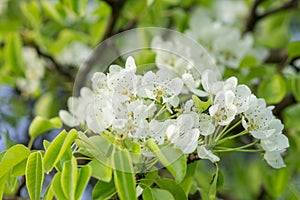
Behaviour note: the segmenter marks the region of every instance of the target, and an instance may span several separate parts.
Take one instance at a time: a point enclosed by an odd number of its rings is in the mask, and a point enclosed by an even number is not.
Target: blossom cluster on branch
[[[71,127],[80,126],[93,132],[100,134],[104,132],[114,138],[118,145],[127,139],[139,144],[141,155],[153,157],[146,145],[147,139],[152,138],[158,145],[171,144],[181,149],[184,154],[190,154],[196,152],[201,159],[207,159],[217,163],[220,159],[215,153],[231,151],[265,152],[264,158],[273,168],[280,168],[285,166],[281,155],[289,145],[287,137],[282,134],[283,126],[281,122],[272,115],[272,107],[267,107],[265,101],[256,97],[246,85],[238,85],[238,80],[234,76],[222,82],[216,72],[210,69],[203,70],[196,78],[192,70],[188,67],[180,73],[169,64],[176,62],[182,66],[179,56],[172,57],[170,52],[160,56],[160,51],[156,51],[158,69],[154,71],[149,71],[141,75],[136,74],[137,67],[133,57],[128,57],[124,68],[117,65],[110,65],[108,73],[96,72],[92,77],[92,89],[85,87],[81,89],[81,95],[77,97],[71,97],[68,102],[69,112],[62,110],[59,114],[65,124]],[[221,146],[227,141],[247,134],[252,136],[251,143],[238,147],[230,147]],[[236,134],[235,128],[242,124],[244,130]],[[161,65],[161,56],[163,56],[164,65]]]

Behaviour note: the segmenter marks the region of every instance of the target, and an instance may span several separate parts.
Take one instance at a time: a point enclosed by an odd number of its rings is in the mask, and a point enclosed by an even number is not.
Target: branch
[[[97,46],[92,53],[89,58],[85,61],[83,65],[77,73],[76,82],[74,85],[74,89],[73,90],[74,94],[72,95],[78,96],[80,92],[80,90],[84,85],[86,81],[87,76],[91,70],[94,65],[100,60],[98,56],[103,56],[104,52],[102,51],[104,50],[103,46]],[[111,14],[103,37],[100,41],[99,44],[106,39],[113,35],[114,35],[114,29],[116,25],[116,23],[120,15],[122,9],[126,1],[127,0],[105,0],[105,2],[111,6],[112,10],[111,9]]]
[[[259,16],[258,18],[257,10],[258,6],[265,0],[255,0],[250,10],[250,13],[248,17],[247,16],[246,27],[244,33],[251,31],[254,29],[256,23],[257,23]]]
[[[269,10],[259,16],[259,19],[262,19],[270,15],[280,12],[291,9],[294,9],[298,7],[298,0],[291,0],[287,2],[276,8],[272,9]]]
[[[262,14],[258,14],[257,11],[257,9],[259,6],[264,0],[255,0],[251,8],[250,13],[247,19],[245,28],[244,33],[248,32],[253,31],[257,23],[262,19],[273,14],[281,12],[286,10],[298,8],[298,0],[292,0],[288,1],[280,6],[276,8],[271,9]]]
[[[277,104],[273,110],[273,114],[278,117],[282,120],[282,116],[281,115],[283,110],[289,106],[296,103],[296,101],[293,95],[291,94],[290,94],[286,96],[282,99],[282,101]]]
[[[200,160],[200,159],[197,153],[191,153],[193,154],[189,154],[187,158],[187,164],[194,162],[198,160]]]

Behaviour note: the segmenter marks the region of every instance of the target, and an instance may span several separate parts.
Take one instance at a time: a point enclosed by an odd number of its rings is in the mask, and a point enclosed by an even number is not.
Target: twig
[[[247,19],[244,33],[248,32],[253,31],[257,23],[262,19],[273,14],[284,11],[290,9],[294,9],[298,7],[298,0],[292,0],[288,1],[280,6],[276,8],[271,9],[262,14],[258,14],[257,11],[258,6],[265,0],[255,0],[251,8],[250,13]]]

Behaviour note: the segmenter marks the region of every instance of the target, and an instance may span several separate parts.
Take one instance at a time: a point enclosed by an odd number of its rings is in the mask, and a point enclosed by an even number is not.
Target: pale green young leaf
[[[286,168],[281,168],[283,169],[275,170],[270,170],[268,174],[266,175],[264,183],[265,183],[266,189],[268,193],[269,194],[275,199],[277,199],[281,197],[283,193],[286,189],[290,176],[290,171]]]
[[[61,183],[64,194],[69,200],[74,200],[75,198],[75,194],[77,183],[78,174],[77,167],[77,162],[75,157],[72,157],[72,159],[64,163],[62,172],[61,173]]]
[[[132,200],[136,199],[136,188],[135,177],[133,171],[132,163],[131,158],[129,153],[126,149],[124,150],[120,150],[116,148],[115,147],[113,154],[113,161],[114,167],[115,167],[113,171],[114,173],[114,180],[117,191],[120,198],[122,200],[132,199]]]
[[[41,152],[37,151],[38,152],[30,153],[32,154],[28,157],[25,174],[26,180],[26,184],[30,198],[32,200],[39,200],[41,195],[42,190],[42,186],[44,177],[42,161],[42,157]]]
[[[79,168],[78,177],[77,185],[75,193],[75,199],[78,200],[79,200],[83,193],[85,188],[86,187],[91,176],[91,171],[92,171],[90,166],[88,165],[86,165],[80,169]]]
[[[110,182],[110,181],[112,177],[112,168],[102,163],[97,160],[93,160],[87,164],[91,167],[92,173],[91,171],[91,176],[105,182]]]
[[[114,180],[112,178],[110,182],[104,182],[99,180],[95,186],[92,193],[92,198],[95,200],[105,200],[109,199],[115,195],[116,193],[116,189],[114,184]]]
[[[53,141],[48,148],[45,153],[43,160],[44,169],[46,173],[49,173],[57,163],[62,157],[66,151],[77,137],[77,131],[74,129],[72,129],[68,134],[65,130],[60,133]]]
[[[25,17],[30,23],[34,28],[38,28],[40,27],[41,19],[39,7],[37,2],[33,1],[29,2],[22,2],[20,6],[22,13]]]
[[[0,178],[0,199],[2,199],[5,187],[6,181],[7,183],[8,174],[6,174]]]
[[[281,75],[277,74],[265,80],[259,85],[258,90],[258,96],[263,98],[265,99],[267,103],[272,104],[280,102],[282,100],[286,93],[286,85],[285,81],[282,77]]]
[[[109,160],[110,154],[111,156],[112,145],[107,139],[101,136],[97,135],[98,136],[93,136],[88,138],[84,133],[80,132],[78,134],[78,140],[76,140],[76,144],[82,149],[84,154],[96,158],[99,162],[107,164],[109,164],[110,161]]]
[[[26,164],[27,164],[27,160],[26,159],[24,160],[12,168],[11,175],[14,176],[21,176],[25,174]]]
[[[300,41],[297,41],[289,43],[287,48],[288,54],[290,58],[293,58],[297,56],[300,56]]]
[[[197,108],[200,113],[201,113],[207,110],[208,108],[211,104],[211,99],[210,99],[207,101],[206,102],[201,100],[200,98],[194,95],[192,95],[192,99],[196,108]]]
[[[31,124],[29,128],[29,135],[34,138],[45,132],[54,128],[61,128],[62,126],[62,121],[57,117],[50,119],[46,119],[39,116],[38,116],[36,117],[35,117]]]
[[[43,199],[44,200],[53,200],[54,196],[54,192],[52,186],[52,181],[48,186],[44,194]]]
[[[292,84],[291,86],[293,94],[295,98],[299,103],[300,101],[300,74],[297,75],[299,76],[294,77],[292,80]]]
[[[67,200],[68,199],[65,195],[62,189],[61,180],[61,172],[57,172],[59,173],[56,173],[51,183],[52,184],[52,188],[55,196],[57,198],[55,199],[61,200],[65,200],[63,199]]]
[[[58,10],[48,2],[46,1],[42,1],[41,4],[42,2],[42,7],[44,12],[54,21],[59,24],[62,25],[65,23],[63,18],[60,14]]]
[[[66,149],[65,153],[64,153],[59,161],[59,162],[56,163],[55,168],[56,170],[61,172],[63,167],[63,165],[66,161],[71,160],[72,156],[73,156],[71,146],[70,147]],[[43,141],[43,145],[45,149],[46,151],[51,143],[49,141],[45,140]]]
[[[19,186],[18,177],[11,176],[11,173],[9,173],[7,180],[6,187],[6,191],[4,192],[8,193],[12,193],[16,192],[16,191]]]
[[[187,169],[186,174],[184,178],[180,184],[180,185],[184,191],[187,197],[189,193],[191,188],[194,177],[197,164],[198,163],[194,162],[192,163],[191,163],[187,165]]]
[[[218,165],[216,165],[216,171],[213,177],[213,180],[210,187],[209,194],[209,199],[213,200],[217,199],[216,195],[217,191],[217,186],[219,171]]]
[[[156,188],[152,188],[148,187],[145,189],[144,190],[142,194],[144,200],[162,200],[160,199],[174,200],[174,196],[168,191],[163,189]]]
[[[25,75],[24,74],[24,66],[22,54],[22,44],[20,36],[16,33],[13,33],[9,35],[7,42],[5,46],[6,60],[9,67],[11,71],[13,71],[16,75],[21,76]]]
[[[23,145],[19,144],[17,144],[6,151],[6,152],[2,158],[0,165],[0,178],[4,176],[5,174],[9,173],[12,168],[17,165],[23,161],[29,156],[30,152],[28,148]]]
[[[155,183],[162,189],[168,190],[173,196],[174,196],[175,200],[187,200],[187,195],[186,197],[184,190],[179,186],[181,185],[176,184],[173,180],[166,178],[162,178],[155,181]]]
[[[152,138],[151,138],[147,140],[146,144],[149,149],[154,153],[159,160],[168,170],[174,177],[176,183],[180,183],[183,179],[185,177],[187,165],[186,162],[184,155],[179,149],[166,145],[160,147],[156,144]]]

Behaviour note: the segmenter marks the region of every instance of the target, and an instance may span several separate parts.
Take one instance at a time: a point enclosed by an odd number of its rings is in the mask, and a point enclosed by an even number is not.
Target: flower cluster
[[[174,73],[174,66],[169,63],[180,63],[180,56],[168,57],[157,52],[158,61],[157,65],[159,69],[155,72],[149,71],[142,75],[136,75],[136,63],[132,57],[128,58],[124,68],[117,65],[111,65],[107,74],[96,72],[92,78],[92,90],[86,87],[82,88],[80,97],[70,97],[69,102],[69,111],[60,111],[59,115],[68,126],[83,126],[96,133],[107,132],[119,140],[126,138],[138,143],[145,155],[149,155],[145,143],[150,137],[159,145],[168,143],[180,148],[184,154],[190,154],[196,152],[200,158],[217,162],[221,159],[215,154],[219,152],[234,151],[265,151],[264,158],[273,168],[285,167],[280,154],[289,146],[287,137],[282,134],[283,126],[280,121],[274,117],[271,111],[272,107],[267,107],[264,99],[257,99],[246,85],[238,85],[238,80],[234,77],[222,81],[217,73],[210,69],[204,70],[197,79],[190,68]],[[231,148],[222,145],[227,141],[247,134],[252,136],[251,143],[239,147]],[[197,83],[191,86],[185,77],[189,77]],[[239,133],[233,132],[237,127],[245,129]],[[191,97],[186,91],[196,94]],[[166,67],[162,67],[161,63],[167,63]],[[162,56],[164,61],[161,61]]]
[[[44,77],[44,73],[45,61],[40,58],[39,57],[37,53],[34,48],[28,47],[24,47],[22,52],[23,54],[24,63],[26,67],[25,70],[25,77],[23,78],[18,78],[17,80],[17,84],[18,88],[22,91],[24,95],[30,95],[36,93],[39,88],[40,84],[40,80]]]
[[[213,17],[209,17],[203,8],[199,8],[193,12],[190,22],[190,28],[184,33],[188,36],[194,39],[202,45],[207,49],[209,53],[214,59],[220,69],[224,69],[224,67],[233,68],[235,69],[239,67],[243,59],[247,56],[255,57],[259,63],[267,57],[267,52],[263,49],[254,47],[254,43],[253,36],[249,34],[242,35],[241,31],[232,24],[232,20],[230,16],[225,16],[224,20],[214,20]],[[222,12],[215,12],[226,14]]]

